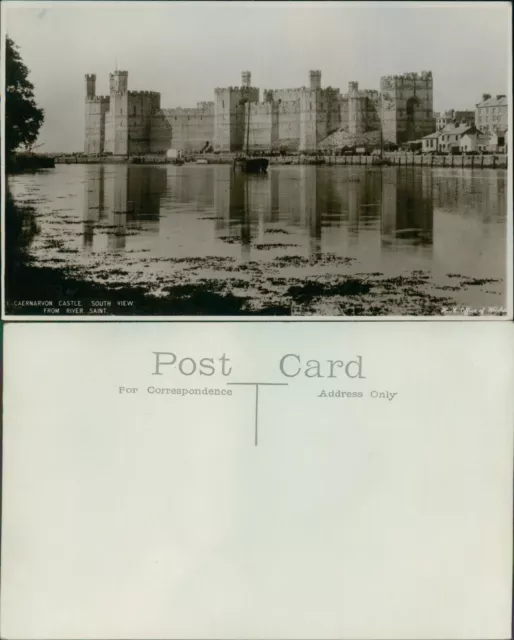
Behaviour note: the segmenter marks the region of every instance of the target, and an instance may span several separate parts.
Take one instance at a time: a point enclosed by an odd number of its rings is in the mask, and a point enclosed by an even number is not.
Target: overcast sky
[[[431,3],[411,4],[315,2],[182,2],[109,3],[91,2],[21,4],[10,1],[2,2],[3,16],[2,25],[20,48],[21,54],[30,70],[38,103],[47,111],[40,137],[46,151],[70,151],[83,149],[85,73],[97,73],[97,94],[108,93],[108,73],[117,67],[129,71],[129,90],[159,90],[163,107],[195,106],[197,101],[212,100],[214,86],[240,85],[240,71],[252,70],[252,83],[262,89],[296,87],[308,84],[308,69],[322,69],[322,83],[346,90],[348,82],[356,79],[362,88],[379,89],[380,76],[411,71],[432,70],[434,77],[434,110],[473,108],[483,93],[508,93],[509,85],[511,11],[509,3]]]

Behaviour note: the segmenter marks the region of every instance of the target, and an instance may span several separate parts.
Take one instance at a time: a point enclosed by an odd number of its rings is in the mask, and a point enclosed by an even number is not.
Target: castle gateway
[[[241,85],[214,89],[214,101],[199,102],[195,108],[161,109],[159,92],[147,91],[128,91],[128,71],[116,71],[110,74],[110,96],[96,96],[96,75],[86,74],[85,129],[85,153],[121,155],[165,154],[171,147],[189,152],[213,151],[236,152],[248,148],[252,151],[314,151],[325,148],[335,148],[367,141],[376,144],[378,140],[398,144],[411,140],[418,140],[435,130],[433,107],[433,80],[431,71],[382,77],[379,90],[359,90],[358,82],[350,82],[347,94],[333,87],[322,88],[321,71],[312,69],[309,73],[309,86],[289,89],[264,89],[261,100],[260,89],[252,85],[250,71],[243,71]]]

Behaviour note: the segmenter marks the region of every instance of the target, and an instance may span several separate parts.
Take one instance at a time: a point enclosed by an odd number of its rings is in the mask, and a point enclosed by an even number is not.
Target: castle
[[[122,155],[163,154],[170,148],[181,149],[187,152],[202,151],[208,148],[223,152],[236,152],[248,148],[252,151],[317,151],[335,134],[342,133],[355,138],[371,132],[379,132],[383,141],[397,144],[422,138],[435,130],[433,107],[433,80],[431,71],[382,77],[379,90],[359,90],[358,82],[349,82],[348,93],[342,94],[339,89],[321,86],[321,71],[312,69],[309,73],[309,86],[290,89],[264,89],[262,102],[259,88],[252,85],[250,71],[242,71],[242,85],[214,89],[214,101],[199,102],[196,108],[161,109],[160,94],[152,91],[128,91],[128,71],[116,71],[110,74],[110,96],[96,96],[96,75],[86,74],[85,129],[85,153]]]

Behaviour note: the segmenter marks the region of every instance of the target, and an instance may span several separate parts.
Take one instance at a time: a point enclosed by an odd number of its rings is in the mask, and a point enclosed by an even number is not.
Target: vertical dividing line
[[[259,385],[256,385],[256,394],[255,415],[255,446],[259,445],[258,444],[258,407],[259,389]]]

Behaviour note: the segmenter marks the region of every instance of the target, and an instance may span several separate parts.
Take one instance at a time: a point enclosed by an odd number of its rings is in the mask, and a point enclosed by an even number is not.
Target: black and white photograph
[[[503,319],[512,317],[512,206],[510,153],[511,115],[511,3],[265,2],[7,2],[2,2],[3,90],[3,317],[7,319],[262,319]]]

